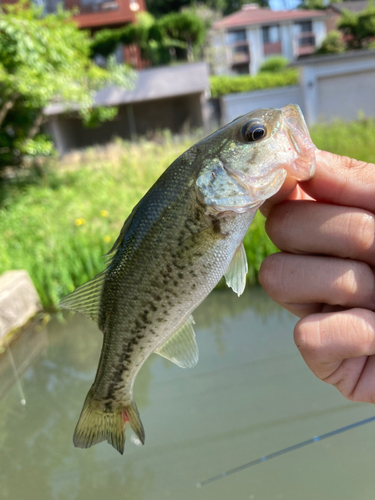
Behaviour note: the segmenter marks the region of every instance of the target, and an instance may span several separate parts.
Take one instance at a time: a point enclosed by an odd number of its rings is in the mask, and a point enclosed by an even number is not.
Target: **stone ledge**
[[[4,341],[5,337],[13,330],[20,328],[25,324],[42,309],[39,297],[35,288],[26,270],[17,270],[15,271],[8,271],[0,276],[0,344]]]

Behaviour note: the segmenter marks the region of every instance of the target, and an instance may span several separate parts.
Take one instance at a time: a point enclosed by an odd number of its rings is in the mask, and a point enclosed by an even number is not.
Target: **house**
[[[136,22],[136,14],[146,10],[145,0],[33,0],[37,5],[43,8],[46,15],[57,11],[58,6],[62,6],[66,10],[71,10],[76,12],[73,18],[81,29],[87,29],[92,33],[101,29],[120,28],[130,23]],[[135,45],[125,47],[121,47],[117,56],[118,61],[127,62],[137,69],[141,69],[148,66],[148,62],[142,59],[139,47]],[[2,0],[5,3],[12,0]]]
[[[66,10],[76,10],[77,12],[74,18],[77,22],[80,28],[88,29],[92,31],[105,28],[117,28],[136,21],[136,13],[146,9],[144,0],[35,0],[36,4],[43,7],[46,13],[55,13],[60,4]]]
[[[326,35],[326,20],[328,16],[325,11],[303,10],[292,10],[276,11],[266,8],[261,8],[256,4],[245,4],[241,10],[223,18],[214,24],[211,36],[211,62],[214,74],[256,74],[266,58],[275,55],[281,55],[291,61],[312,54],[321,44]]]
[[[174,133],[182,133],[187,130],[202,128],[207,130],[210,126],[210,109],[207,102],[207,97],[209,93],[209,68],[205,62],[198,62],[171,66],[149,68],[139,71],[134,90],[126,90],[113,86],[109,86],[99,91],[95,97],[95,104],[99,106],[118,106],[118,114],[114,120],[102,123],[98,128],[85,128],[80,117],[77,112],[66,112],[65,107],[60,103],[51,104],[44,110],[48,120],[44,127],[45,131],[51,136],[59,153],[64,154],[72,150],[87,147],[96,144],[105,144],[117,137],[128,139],[141,135],[148,135],[167,128]]]

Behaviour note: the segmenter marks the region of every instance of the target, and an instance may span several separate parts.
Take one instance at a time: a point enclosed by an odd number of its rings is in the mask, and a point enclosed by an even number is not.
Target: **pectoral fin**
[[[193,328],[194,320],[191,315],[188,319],[172,337],[162,346],[155,351],[158,354],[168,359],[182,368],[193,367],[197,364],[199,355],[195,337],[195,333]]]
[[[59,307],[84,314],[90,318],[95,322],[98,323],[99,319],[101,295],[105,278],[106,270],[104,270],[92,279],[80,286],[75,290],[60,301]]]
[[[239,296],[243,293],[246,285],[246,275],[248,271],[248,267],[247,258],[243,243],[241,243],[237,249],[227,270],[224,275],[228,287],[232,288],[235,293]]]

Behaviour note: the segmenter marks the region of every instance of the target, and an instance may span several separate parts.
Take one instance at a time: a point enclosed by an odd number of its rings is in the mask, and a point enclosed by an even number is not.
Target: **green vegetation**
[[[368,8],[360,12],[350,12],[349,10],[345,10],[337,25],[338,29],[340,29],[345,37],[348,49],[353,49],[368,48],[369,44],[374,41],[375,33],[375,6],[369,2]]]
[[[124,27],[116,29],[106,29],[98,31],[94,34],[91,46],[91,56],[99,55],[106,57],[114,53],[119,43],[125,46],[136,45],[140,48],[143,57],[148,60],[154,65],[165,64],[177,59],[194,60],[194,52],[198,51],[204,42],[206,34],[206,27],[204,21],[191,10],[180,12],[172,12],[156,20],[149,12],[142,12],[137,15],[137,23],[130,23]]]
[[[135,76],[133,71],[123,65],[116,65],[114,60],[109,61],[107,70],[96,66],[90,58],[91,43],[88,32],[79,30],[76,24],[70,20],[70,14],[59,10],[57,14],[43,16],[42,9],[35,7],[33,3],[24,0],[17,4],[1,4],[0,9],[0,168],[21,165],[25,156],[50,155],[53,151],[53,145],[49,138],[40,132],[40,128],[45,120],[44,109],[49,103],[64,103],[66,108],[77,109],[86,124],[91,126],[102,121],[113,119],[117,112],[115,107],[93,107],[94,92],[111,82],[121,87],[129,88]]]
[[[282,56],[273,56],[268,58],[267,58],[261,66],[259,71],[262,72],[271,72],[276,73],[284,71],[289,63],[288,59]]]
[[[103,269],[105,261],[102,257],[110,248],[119,232],[124,220],[132,208],[167,166],[198,138],[193,138],[177,141],[168,136],[158,143],[141,140],[137,144],[117,141],[106,148],[92,148],[83,153],[72,154],[63,161],[51,166],[42,177],[31,179],[27,177],[4,182],[0,187],[0,273],[12,269],[28,269],[45,307],[56,306],[59,299]],[[375,162],[374,138],[375,134],[375,120],[362,120],[347,124],[338,121],[330,125],[315,126],[312,130],[312,137],[318,148],[353,157],[366,161]],[[264,232],[264,219],[258,214],[244,241],[249,262],[249,281],[254,283],[263,258],[276,250]]]
[[[257,75],[253,76],[248,75],[230,76],[223,75],[210,77],[211,91],[212,97],[217,97],[231,93],[240,92],[245,92],[283,86],[294,85],[298,84],[298,73],[296,69],[289,69],[279,73],[267,72],[262,72]]]
[[[327,35],[325,39],[324,39],[320,48],[316,50],[315,54],[333,54],[345,52],[345,43],[342,34],[338,31],[332,29]]]
[[[228,15],[241,9],[244,4],[249,3],[248,0],[208,0],[204,2],[198,2],[195,0],[146,0],[147,10],[157,18],[172,12],[177,12],[187,8],[196,8],[197,6],[204,5],[208,8],[219,13],[222,15]],[[269,7],[269,3],[268,0],[256,0],[255,3],[262,7]]]
[[[359,12],[352,12],[345,9],[337,24],[337,28],[341,31],[330,31],[320,47],[315,54],[330,54],[341,53],[346,50],[361,49],[370,49],[375,47],[375,7],[370,1],[367,8]],[[306,2],[313,1],[322,2],[322,0],[303,0]]]

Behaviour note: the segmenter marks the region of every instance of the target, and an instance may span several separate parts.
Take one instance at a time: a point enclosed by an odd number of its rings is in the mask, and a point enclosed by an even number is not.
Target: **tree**
[[[175,44],[177,46],[183,44],[182,47],[185,46],[188,61],[192,61],[194,59],[193,52],[193,46],[199,46],[204,41],[206,30],[203,21],[197,16],[190,12],[186,11],[179,13],[171,13],[160,19],[158,24],[162,35],[170,41],[171,45]]]
[[[197,2],[194,0],[146,0],[147,10],[157,18],[172,12],[178,12],[187,7],[193,7],[201,3],[209,8],[219,12],[223,15],[228,15],[241,9],[244,4],[249,3],[249,0],[208,0],[204,2]],[[262,7],[269,7],[269,0],[254,0],[255,3]]]
[[[344,35],[347,43],[348,48],[353,49],[366,48],[373,42],[375,35],[375,6],[370,5],[364,10],[357,13],[344,10],[343,16],[342,16],[337,25]]]
[[[341,33],[333,30],[328,33],[326,37],[323,41],[321,46],[316,52],[316,54],[328,54],[341,53],[345,51],[345,44]]]
[[[151,61],[154,65],[168,63],[175,58],[177,48],[182,59],[186,58],[190,61],[194,59],[194,50],[198,50],[205,38],[207,27],[202,19],[189,9],[178,13],[173,12],[164,16],[157,20],[149,13],[142,13],[138,14],[136,23],[131,23],[124,27],[116,30],[101,30],[95,34],[91,47],[93,55],[99,54],[105,57],[114,52],[118,44],[129,45],[135,44],[139,46],[143,57]]]
[[[116,113],[116,108],[94,108],[94,96],[96,91],[110,83],[129,88],[136,74],[123,65],[116,65],[114,59],[109,60],[106,69],[100,68],[90,59],[91,43],[88,32],[80,31],[75,23],[70,20],[70,14],[62,11],[42,17],[41,10],[31,4],[21,3],[12,5],[1,5],[0,12],[0,167],[21,165],[24,155],[50,154],[53,150],[52,142],[44,135],[40,133],[40,128],[45,120],[44,109],[50,103],[63,103],[66,109],[78,111],[86,124],[92,126],[102,121],[113,119]]]

